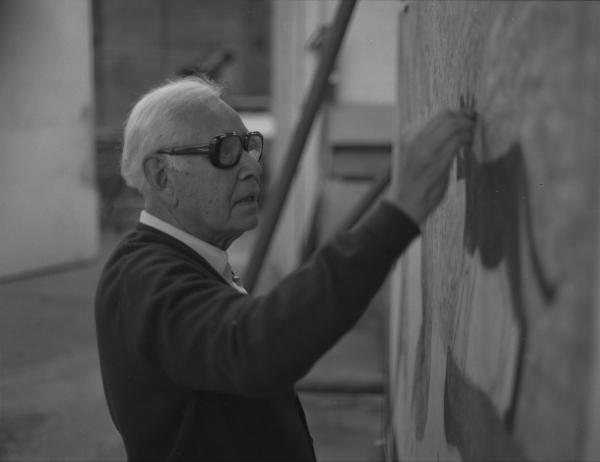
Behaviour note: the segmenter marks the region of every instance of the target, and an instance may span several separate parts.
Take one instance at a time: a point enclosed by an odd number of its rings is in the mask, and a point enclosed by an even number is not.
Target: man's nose
[[[239,172],[238,176],[241,181],[250,177],[254,177],[259,180],[261,179],[262,175],[262,168],[261,164],[250,155],[247,151],[243,151],[242,155],[239,162]]]

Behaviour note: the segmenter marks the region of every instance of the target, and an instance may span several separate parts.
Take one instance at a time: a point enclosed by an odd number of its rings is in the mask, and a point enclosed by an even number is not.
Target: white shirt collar
[[[228,262],[228,256],[227,252],[200,239],[186,232],[181,230],[145,211],[141,212],[139,222],[152,227],[169,235],[185,244],[206,260],[218,273],[231,283],[231,274],[227,274],[231,269]]]

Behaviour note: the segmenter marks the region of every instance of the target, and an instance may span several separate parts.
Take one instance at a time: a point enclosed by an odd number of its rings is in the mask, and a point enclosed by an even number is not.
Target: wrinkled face
[[[169,173],[171,177],[177,204],[172,211],[173,215],[184,230],[221,248],[227,248],[229,244],[244,232],[253,228],[258,224],[258,200],[262,167],[247,152],[243,152],[240,161],[234,168],[220,169],[212,165],[208,156],[202,155],[177,156]],[[218,98],[213,98],[203,114],[199,114],[197,123],[198,129],[197,138],[188,144],[208,144],[212,137],[221,133],[234,131],[242,134],[248,131],[238,114],[229,106]]]

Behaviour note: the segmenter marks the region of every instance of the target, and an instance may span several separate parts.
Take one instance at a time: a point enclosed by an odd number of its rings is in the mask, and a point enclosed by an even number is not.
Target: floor
[[[104,400],[98,366],[93,318],[93,299],[96,282],[103,263],[109,251],[119,239],[119,235],[112,231],[103,233],[100,256],[94,261],[79,264],[69,268],[11,282],[0,284],[0,460],[13,461],[51,460],[76,461],[124,461],[124,452],[118,435],[112,426]],[[322,359],[298,386],[315,442],[315,450],[320,461],[378,461],[383,459],[383,441],[381,436],[382,408],[383,308],[376,301],[353,331]]]

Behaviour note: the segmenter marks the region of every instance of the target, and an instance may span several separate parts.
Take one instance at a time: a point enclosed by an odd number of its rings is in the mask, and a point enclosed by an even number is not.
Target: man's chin
[[[238,228],[242,233],[253,230],[254,229],[258,226],[259,222],[258,218],[256,215],[252,217],[245,217],[242,221],[241,219],[240,226],[239,225]]]
[[[247,229],[245,230],[248,231],[249,231],[256,228],[258,226],[259,222],[258,217],[255,217],[249,224]]]

